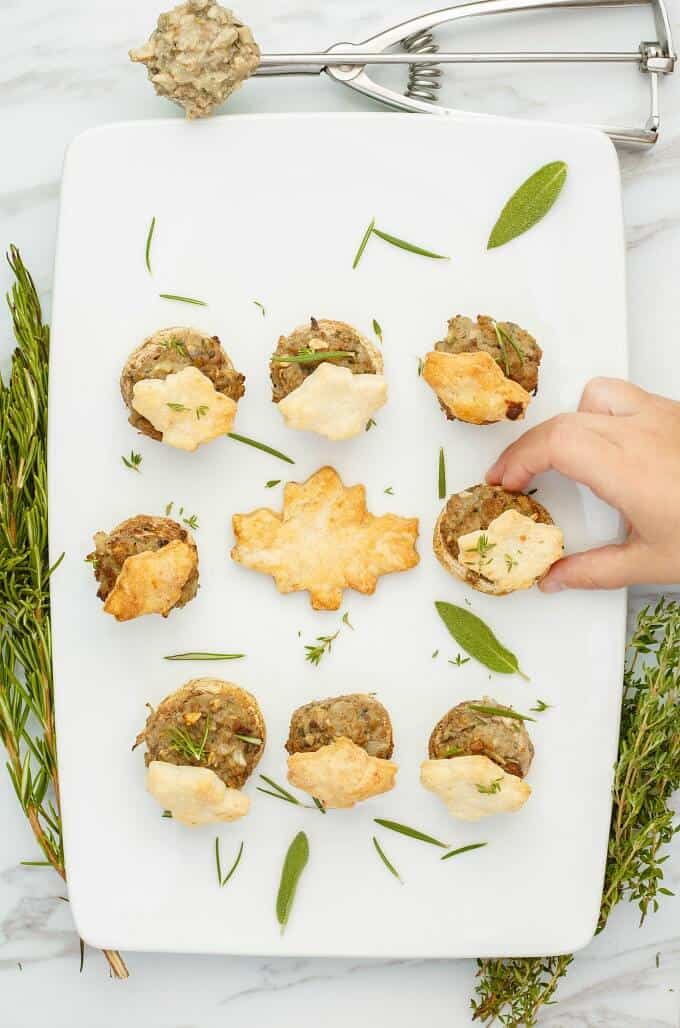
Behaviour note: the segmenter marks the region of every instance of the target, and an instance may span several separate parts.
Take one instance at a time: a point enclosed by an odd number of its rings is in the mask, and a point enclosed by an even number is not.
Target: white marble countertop
[[[112,1028],[116,1026],[159,1028],[207,1028],[245,1017],[257,1025],[271,1020],[280,1028],[340,1028],[350,1017],[360,1026],[389,1021],[396,1028],[423,1022],[458,1027],[468,1024],[473,962],[283,960],[127,954],[132,977],[125,983],[112,982],[100,954],[88,950],[82,978],[78,973],[78,945],[60,883],[50,870],[20,867],[20,860],[35,858],[35,848],[5,775],[0,776],[0,1023],[8,1028]],[[174,109],[153,95],[141,69],[126,62],[126,50],[146,38],[159,11],[159,0],[33,0],[0,0],[0,219],[2,247],[15,241],[33,273],[49,314],[60,172],[65,145],[80,131],[105,122],[168,116]],[[632,379],[646,387],[680,397],[680,372],[676,358],[680,308],[677,255],[680,251],[680,73],[662,84],[662,135],[654,151],[621,154],[628,253],[628,289]],[[545,1010],[540,1023],[557,1028],[680,1028],[680,900],[669,898],[641,929],[634,905],[617,908],[605,933],[579,955],[559,993],[562,1002]],[[459,107],[536,118],[569,117],[614,124],[641,124],[646,114],[643,78],[632,69],[533,69],[527,73],[496,66],[471,73],[455,72],[445,102]],[[251,0],[238,8],[266,51],[323,48],[341,39],[359,40],[428,9],[410,0],[365,4],[352,0],[322,5]],[[461,29],[457,45],[469,48],[543,45],[635,49],[640,40],[654,37],[641,12],[589,11],[586,30],[578,12],[566,12],[572,37],[545,30],[546,18],[532,15],[505,35]],[[374,105],[329,80],[310,78],[252,81],[232,102],[231,111],[370,110]],[[666,867],[669,888],[680,889],[680,838]],[[8,320],[2,311],[2,358],[7,356]],[[0,267],[0,290],[5,291],[10,274]],[[677,0],[670,0],[677,38]],[[528,43],[527,28],[537,33]]]

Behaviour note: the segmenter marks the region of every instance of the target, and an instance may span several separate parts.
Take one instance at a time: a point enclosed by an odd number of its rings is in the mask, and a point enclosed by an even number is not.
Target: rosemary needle
[[[377,818],[374,818],[374,822],[390,830],[444,849],[448,849],[449,845],[426,834],[418,830],[394,821]]]
[[[450,851],[442,856],[440,860],[446,860],[455,856],[480,848],[484,847],[488,844],[485,842],[479,843],[469,844]]]
[[[373,837],[373,844],[376,851],[382,862],[394,877],[402,884],[404,884],[400,875],[385,853],[375,835]]]
[[[253,447],[278,458],[279,459],[290,464],[295,464],[294,460],[277,450],[250,438],[231,432],[228,435],[231,439]]]
[[[238,653],[231,654],[227,653],[195,652],[188,652],[170,655],[166,655],[163,659],[170,661],[185,661],[183,660],[210,661],[234,660],[244,658],[246,654]]]
[[[369,239],[375,227],[375,218],[373,218],[365,232],[353,261],[352,267],[353,271],[358,266]]]
[[[220,848],[220,840],[218,836],[215,839],[215,856],[218,884],[220,888],[224,887],[233,875],[240,863],[244,847],[244,841],[241,842],[237,855],[230,869],[224,877],[222,874]]]
[[[441,500],[446,497],[446,468],[444,448],[440,446],[438,465],[438,498]]]
[[[371,232],[380,238],[394,246],[413,253],[422,256],[437,260],[450,260],[450,257],[433,252],[406,241],[383,231],[377,228],[373,227]]]
[[[156,224],[156,219],[153,215],[149,228],[146,242],[145,253],[145,262],[148,271],[151,275],[152,271],[150,260],[151,246]]]
[[[207,302],[202,300],[197,299],[174,294],[166,294],[162,293],[158,296],[164,299],[196,305],[203,306],[208,306]]]

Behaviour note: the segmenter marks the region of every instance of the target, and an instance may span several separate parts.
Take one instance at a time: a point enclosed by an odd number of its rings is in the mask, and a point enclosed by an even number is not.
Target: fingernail
[[[541,591],[545,593],[556,593],[564,590],[566,587],[563,583],[558,580],[548,578],[540,584]]]

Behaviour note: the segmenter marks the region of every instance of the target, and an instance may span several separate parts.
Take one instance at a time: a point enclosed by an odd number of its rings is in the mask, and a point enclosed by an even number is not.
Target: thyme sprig
[[[664,847],[670,843],[679,827],[669,800],[680,785],[680,719],[677,712],[680,701],[680,603],[662,598],[653,609],[646,607],[639,613],[636,629],[629,644],[629,660],[625,671],[619,750],[613,785],[613,808],[598,931],[603,930],[614,907],[624,898],[638,904],[643,922],[648,913],[658,908],[660,897],[670,893],[663,884]],[[574,957],[570,954],[541,957],[479,960],[474,997],[470,1000],[474,1019],[489,1025],[499,1022],[508,1028],[533,1028],[541,1008],[552,1001],[561,979],[566,975]]]
[[[215,859],[218,884],[220,888],[224,887],[235,873],[240,863],[243,854],[244,846],[244,841],[241,842],[235,859],[226,875],[223,875],[222,871],[220,845],[220,839],[216,835],[215,842]]]
[[[15,281],[7,298],[17,345],[7,383],[0,377],[0,615],[0,739],[7,753],[7,768],[20,805],[28,821],[43,857],[64,880],[66,876],[63,848],[55,734],[50,613],[50,579],[62,559],[49,566],[47,532],[47,434],[49,327],[44,323],[36,287],[15,246],[11,246],[7,257]],[[103,951],[116,978],[129,977],[125,963],[116,951]]]
[[[333,642],[339,634],[339,630],[332,635],[322,636],[318,636],[315,643],[305,645],[305,659],[317,667],[324,655],[331,652]]]
[[[131,470],[141,473],[140,468],[143,459],[141,454],[131,451],[129,457],[121,456],[121,459],[124,465]]]

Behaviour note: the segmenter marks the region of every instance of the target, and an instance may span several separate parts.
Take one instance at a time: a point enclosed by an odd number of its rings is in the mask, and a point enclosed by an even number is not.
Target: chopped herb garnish
[[[277,479],[273,480],[268,480],[265,485],[265,488],[270,489],[280,484],[281,480]]]
[[[438,497],[440,500],[446,498],[446,468],[444,448],[440,446],[438,464]]]
[[[265,444],[259,442],[250,438],[231,432],[227,435],[233,440],[248,445],[276,457],[281,460],[290,464],[294,464],[296,462],[291,458]]]
[[[220,888],[224,887],[233,875],[239,865],[243,853],[244,845],[242,840],[236,857],[230,869],[223,878],[222,874],[220,850],[220,842],[219,837],[215,837],[215,856],[218,884]]]
[[[200,661],[216,661],[241,659],[245,657],[245,654],[239,653],[218,653],[195,651],[164,656],[166,657],[162,658],[169,661],[189,661],[193,660]]]
[[[197,299],[174,294],[159,294],[159,297],[168,300],[203,306],[208,306],[207,302]]]
[[[266,310],[264,306],[261,302],[257,300],[253,300],[253,304],[260,309],[263,318],[266,314]]]
[[[352,266],[353,271],[358,266],[367,244],[375,226],[375,218],[373,218],[367,228],[363,236],[353,261]]]
[[[129,458],[121,456],[122,461],[126,467],[139,473],[140,473],[140,466],[142,462],[142,458],[141,454],[131,451]]]
[[[200,762],[203,758],[204,753],[210,726],[208,718],[206,716],[206,723],[204,732],[200,743],[197,744],[190,734],[184,728],[176,726],[171,729],[170,734],[172,748],[187,758]]]
[[[383,339],[382,329],[378,321],[374,317],[372,324],[374,333],[377,338],[382,345]]]
[[[375,835],[373,837],[373,844],[375,849],[383,864],[398,881],[403,885],[403,880],[398,872],[386,855]]]
[[[490,550],[496,547],[496,544],[490,543],[486,534],[482,533],[478,538],[475,546],[466,550],[467,553],[477,553],[478,557],[478,568],[479,572],[491,562],[491,557],[488,556]]]
[[[442,856],[440,859],[445,860],[470,851],[487,846],[486,841],[481,843],[469,844],[450,851]]]
[[[504,557],[507,570],[510,572],[518,565],[518,561],[511,555],[506,553]]]
[[[535,719],[519,713],[508,707],[469,703],[468,708],[490,716],[499,716],[521,721],[535,721]]]
[[[375,822],[385,828],[395,832],[409,837],[444,849],[448,849],[449,845],[434,838],[418,830],[394,821],[377,818],[373,818]]]
[[[189,353],[186,346],[182,340],[175,336],[174,336],[169,339],[161,342],[160,344],[162,348],[175,351],[179,355],[185,357],[189,357]]]
[[[443,753],[443,757],[447,759],[450,758],[462,755],[464,751],[459,747],[455,746],[451,746]]]
[[[345,350],[316,350],[309,348],[303,348],[293,355],[282,355],[274,354],[271,359],[271,363],[283,363],[287,364],[294,363],[319,363],[327,360],[340,359],[354,360],[357,357],[353,351]]]
[[[317,667],[324,655],[331,652],[332,644],[339,634],[339,630],[332,635],[324,636],[318,636],[316,644],[309,644],[305,645],[306,654],[305,659]]]
[[[387,487],[384,491],[384,493],[390,495],[394,495],[394,491],[392,487],[390,486],[391,487]]]
[[[199,525],[198,519],[195,514],[188,517],[182,519],[184,524],[191,529],[194,530],[198,529]]]
[[[181,403],[175,402],[167,402],[166,405],[175,412],[181,413],[182,412],[188,412],[190,409]]]
[[[377,423],[376,422],[373,418],[370,418],[366,424],[365,429],[365,431],[369,431],[371,428],[375,427]]]
[[[145,250],[145,263],[148,271],[151,275],[152,271],[150,260],[152,241],[155,229],[156,221],[155,215],[153,216],[150,225],[147,236]]]
[[[455,659],[448,660],[448,663],[456,666],[460,667],[470,661],[470,657],[463,657],[459,651]]]
[[[479,793],[484,794],[492,795],[500,792],[501,790],[502,777],[495,779],[488,785],[480,784],[476,784],[476,787]]]
[[[206,415],[209,409],[209,405],[199,405],[195,410],[197,420],[199,420]]]
[[[532,711],[541,713],[547,710],[552,708],[553,705],[547,703],[541,699],[536,699],[536,706],[530,708]]]
[[[305,832],[299,832],[295,837],[289,847],[284,861],[276,903],[276,914],[282,935],[289,919],[300,878],[308,862],[309,856],[309,843]]]
[[[257,737],[241,733],[234,733],[234,737],[242,741],[252,745],[261,746],[263,740]]]

